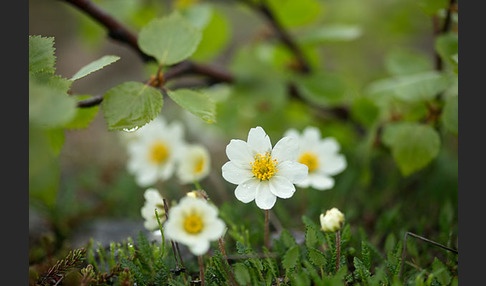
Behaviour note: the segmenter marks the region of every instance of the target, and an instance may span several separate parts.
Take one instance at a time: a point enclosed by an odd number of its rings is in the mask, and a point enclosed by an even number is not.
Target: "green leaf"
[[[420,8],[428,15],[434,15],[438,13],[440,9],[444,9],[448,6],[448,1],[446,0],[423,0],[419,1],[419,3]]]
[[[242,263],[235,263],[234,266],[234,272],[236,281],[241,285],[247,285],[251,283],[251,277],[249,272],[246,266]]]
[[[300,256],[298,245],[295,245],[288,249],[283,258],[282,263],[282,267],[287,270],[294,268],[297,264],[299,260]]]
[[[322,7],[319,1],[313,0],[301,0],[297,1],[291,0],[269,0],[267,2],[271,11],[273,11],[276,17],[281,24],[286,27],[295,27],[304,25],[310,23],[315,20],[320,16],[322,11]]]
[[[230,32],[230,26],[227,19],[224,14],[214,10],[210,19],[210,20],[206,26],[202,31],[202,39],[193,55],[190,57],[196,60],[202,61],[206,61],[211,59],[218,55],[221,50],[227,43],[229,38]]]
[[[451,280],[452,278],[447,268],[439,259],[435,258],[433,263],[432,264],[433,274],[436,278],[440,285],[450,285]]]
[[[64,125],[64,128],[69,129],[82,129],[87,128],[94,119],[98,113],[99,109],[99,105],[95,105],[95,106],[84,108],[77,108],[77,111],[75,116],[71,121]],[[78,99],[81,100],[86,99],[92,97],[88,95],[77,95]]]
[[[205,3],[198,3],[196,4],[179,10],[180,14],[189,22],[195,27],[202,30],[206,27],[211,19],[213,11],[212,5]]]
[[[370,99],[366,97],[360,97],[353,101],[351,108],[351,116],[356,120],[366,126],[371,127],[379,117],[379,109],[377,105]]]
[[[321,106],[332,106],[340,103],[344,96],[346,90],[346,86],[343,78],[338,73],[322,72],[318,72],[308,76],[302,76],[296,83],[298,89],[301,93],[303,97],[311,103]]]
[[[80,70],[69,80],[74,81],[83,77],[84,77],[93,72],[101,69],[106,66],[111,64],[119,60],[120,58],[121,57],[110,55],[106,55],[95,61],[94,61],[80,69]]]
[[[458,63],[454,60],[454,56],[458,54],[458,35],[454,33],[447,33],[437,37],[435,43],[435,50],[440,56],[443,61],[454,66]]]
[[[369,271],[363,263],[358,257],[354,257],[353,262],[353,264],[356,270],[355,270],[358,274],[362,281],[366,281],[367,278],[371,275]]]
[[[446,99],[442,114],[441,116],[442,122],[447,129],[447,130],[456,135],[458,134],[458,96],[451,96]]]
[[[41,82],[34,77],[36,76],[29,76],[29,122],[44,128],[49,128],[60,127],[74,118],[76,111],[76,103],[75,99],[69,96],[64,92],[62,91],[63,87],[58,87],[50,83]],[[58,82],[58,80],[53,80],[53,82]],[[55,79],[57,78],[53,77],[51,78]]]
[[[400,76],[405,75],[409,75],[429,71],[433,69],[433,64],[430,59],[426,56],[420,53],[410,51],[401,49],[396,49],[386,55],[385,62],[385,66],[388,72],[392,75]]]
[[[102,103],[102,109],[110,131],[128,129],[138,128],[153,120],[160,112],[163,105],[163,99],[162,95],[157,89],[139,82],[126,82],[112,88],[105,93]]]
[[[358,26],[354,25],[340,24],[335,24],[331,25],[318,25],[310,27],[310,28],[295,35],[297,41],[303,44],[321,44],[333,42],[339,42],[350,41],[354,40],[358,38],[362,35],[362,29]]]
[[[174,91],[168,90],[167,93],[172,100],[182,107],[203,120],[208,123],[212,123],[216,122],[216,107],[214,102],[204,93],[188,89],[178,89]]]
[[[385,98],[392,96],[404,101],[411,102],[430,100],[434,98],[440,93],[446,90],[450,84],[449,79],[446,75],[435,71],[429,71],[415,74],[397,77],[388,78],[376,81],[370,84],[366,90],[367,95],[372,97]]]
[[[49,207],[54,206],[59,185],[60,175],[60,168],[58,159],[53,149],[49,138],[45,131],[35,126],[29,125],[29,197],[37,199]]]
[[[318,267],[325,266],[326,262],[326,259],[324,255],[321,251],[317,249],[312,247],[308,247],[308,258],[311,263],[315,266]]]
[[[440,137],[436,130],[429,126],[418,123],[406,122],[399,123],[393,123],[386,126],[382,135],[383,142],[391,149],[393,157],[403,175],[407,176],[423,168],[431,162],[438,155],[440,148]]]
[[[54,37],[30,36],[29,34],[29,73],[46,72],[50,74],[54,74],[55,70],[54,66],[56,61],[54,54],[55,49],[54,46]]]
[[[170,14],[170,16],[153,20],[140,31],[138,42],[141,50],[147,54],[153,56],[158,60],[159,64],[168,65],[174,64],[186,59],[194,53],[201,39],[202,35],[201,31],[194,26],[177,13]]]

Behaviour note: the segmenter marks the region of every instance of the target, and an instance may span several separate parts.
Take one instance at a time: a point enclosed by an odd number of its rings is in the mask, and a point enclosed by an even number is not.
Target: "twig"
[[[271,9],[263,2],[257,3],[246,0],[238,0],[241,2],[252,8],[262,14],[274,31],[277,37],[294,55],[298,63],[298,70],[302,73],[310,73],[311,69],[310,65],[299,46],[298,46],[294,40],[278,20],[275,16]]]
[[[404,238],[401,262],[399,274],[399,276],[397,277],[401,278],[406,252],[407,239],[409,235],[431,244],[439,247],[448,251],[458,254],[458,251],[450,248],[434,241],[428,239],[419,235],[410,232],[406,232],[404,236]]]

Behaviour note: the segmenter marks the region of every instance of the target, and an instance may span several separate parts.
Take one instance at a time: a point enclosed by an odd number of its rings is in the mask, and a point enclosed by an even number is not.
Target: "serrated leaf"
[[[303,44],[320,44],[332,42],[338,42],[349,41],[354,40],[358,38],[362,35],[362,30],[359,26],[353,25],[337,24],[332,25],[320,25],[314,26],[310,28],[295,35],[297,41]]]
[[[433,263],[432,264],[433,274],[436,278],[440,285],[450,285],[451,280],[452,278],[447,268],[439,259],[435,258]]]
[[[155,57],[160,64],[167,65],[171,65],[179,62],[191,56],[195,51],[201,39],[202,35],[201,31],[195,27],[186,20],[178,13],[173,13],[170,16],[153,20],[140,31],[138,42],[141,50],[147,54]]]
[[[81,78],[86,76],[91,73],[101,69],[106,66],[111,64],[119,60],[121,58],[120,57],[112,55],[106,55],[97,60],[96,60],[81,68],[76,74],[72,76],[70,80],[74,81]]]
[[[438,155],[440,148],[440,137],[436,130],[429,126],[418,123],[404,122],[399,123],[393,123],[386,126],[381,137],[385,145],[387,145],[391,149],[393,157],[403,175],[406,176],[423,168],[427,165]]]
[[[325,265],[326,263],[326,259],[323,253],[319,250],[313,247],[308,247],[308,258],[311,263],[315,266],[320,267]]]
[[[55,48],[54,47],[54,38],[52,37],[33,36],[29,36],[29,73],[44,72],[51,74],[55,73],[55,66],[56,59],[54,55]]]
[[[180,14],[189,22],[195,27],[202,30],[206,27],[211,19],[213,11],[212,5],[205,3],[198,3],[187,8],[179,9]]]
[[[283,258],[282,263],[282,267],[287,270],[288,270],[295,267],[299,261],[300,257],[299,249],[298,245],[295,245],[288,249]]]
[[[281,233],[281,239],[286,248],[290,248],[297,245],[297,244],[294,237],[293,237],[287,229],[283,229]]]
[[[212,123],[216,122],[216,106],[214,102],[205,94],[201,92],[193,90],[187,89],[178,89],[173,91],[169,90],[167,92],[168,96],[175,102],[182,107],[203,120],[208,123]]]
[[[351,108],[351,114],[352,118],[356,120],[362,124],[369,127],[373,125],[379,116],[379,109],[377,105],[370,99],[366,97],[360,97],[353,101]]]
[[[59,88],[51,84],[40,81],[31,76],[29,79],[29,122],[38,126],[45,128],[49,128],[60,127],[74,118],[76,111],[76,103],[75,99],[69,96]]]
[[[104,116],[108,124],[109,131],[137,128],[141,127],[155,118],[160,112],[163,105],[163,99],[162,95],[157,89],[139,82],[125,82],[107,91],[102,102],[102,108]]]
[[[446,99],[442,114],[441,116],[442,122],[447,129],[448,130],[452,133],[456,135],[458,134],[458,96],[451,96]]]
[[[305,243],[307,247],[312,247],[316,244],[317,244],[319,240],[316,231],[313,227],[308,226],[306,227],[305,236]]]
[[[355,270],[358,274],[363,282],[364,281],[371,275],[369,271],[363,263],[358,257],[354,257],[353,262],[353,264],[356,270]]]

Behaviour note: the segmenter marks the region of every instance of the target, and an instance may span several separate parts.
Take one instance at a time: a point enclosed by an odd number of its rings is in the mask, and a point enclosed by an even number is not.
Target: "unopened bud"
[[[334,232],[340,229],[341,228],[343,223],[344,223],[344,216],[337,208],[333,208],[331,209],[326,211],[326,215],[322,214],[320,216],[321,230],[327,232]]]

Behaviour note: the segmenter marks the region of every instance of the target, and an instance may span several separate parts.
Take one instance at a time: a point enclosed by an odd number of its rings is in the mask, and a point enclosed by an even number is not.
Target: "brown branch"
[[[277,37],[294,55],[296,59],[298,64],[297,68],[299,72],[304,73],[311,73],[311,67],[308,61],[299,47],[294,40],[278,20],[274,14],[271,10],[264,2],[258,3],[259,4],[246,0],[238,0],[243,3],[262,14],[274,31]]]

